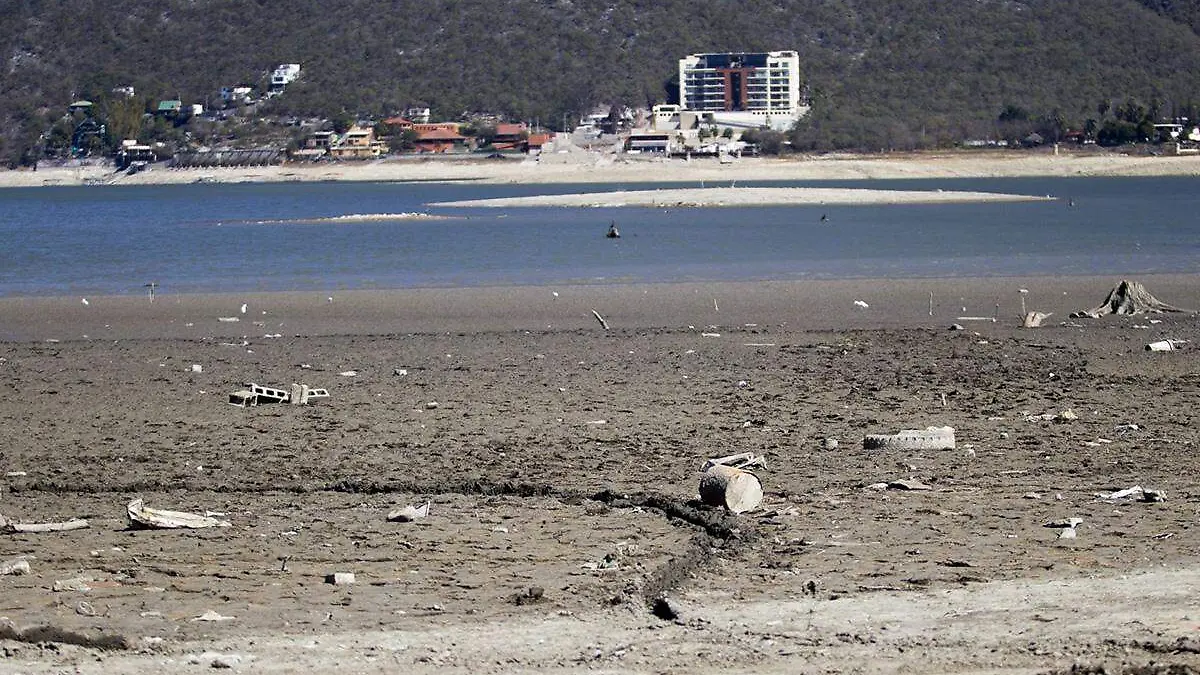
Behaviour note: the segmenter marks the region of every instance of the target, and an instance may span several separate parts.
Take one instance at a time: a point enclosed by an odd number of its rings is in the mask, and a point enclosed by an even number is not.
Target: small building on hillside
[[[179,115],[183,110],[183,105],[181,100],[163,100],[158,103],[155,114],[160,116],[173,118]]]
[[[222,100],[227,104],[235,105],[248,103],[252,98],[253,87],[245,85],[230,86],[222,87],[220,93]]]
[[[285,63],[277,66],[271,75],[271,88],[277,90],[285,87],[298,79],[301,73],[301,65],[297,63]]]

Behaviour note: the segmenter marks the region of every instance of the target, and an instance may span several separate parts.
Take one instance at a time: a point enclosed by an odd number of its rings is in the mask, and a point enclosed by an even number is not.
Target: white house
[[[282,88],[296,80],[299,76],[301,71],[301,65],[296,63],[285,63],[276,67],[271,76],[271,88]]]

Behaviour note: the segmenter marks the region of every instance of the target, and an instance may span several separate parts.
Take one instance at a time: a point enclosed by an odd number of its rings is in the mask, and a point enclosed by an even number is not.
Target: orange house
[[[440,127],[424,131],[419,131],[420,135],[414,142],[414,146],[417,152],[426,153],[446,153],[464,150],[467,138],[458,133],[456,129],[449,129]],[[431,125],[414,125],[414,130],[418,127]]]

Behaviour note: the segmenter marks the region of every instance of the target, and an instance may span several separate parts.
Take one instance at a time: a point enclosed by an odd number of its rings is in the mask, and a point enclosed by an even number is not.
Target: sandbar
[[[574,207],[717,207],[795,205],[873,205],[1041,201],[1051,200],[1053,197],[984,192],[929,190],[889,190],[846,188],[709,187],[543,195],[444,202],[430,205],[445,207],[526,207],[549,206]]]

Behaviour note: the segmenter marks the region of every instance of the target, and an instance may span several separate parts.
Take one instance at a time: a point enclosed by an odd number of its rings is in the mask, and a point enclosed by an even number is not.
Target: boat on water
[[[621,237],[620,233],[614,222],[612,222],[606,233],[606,238],[614,239]]]

